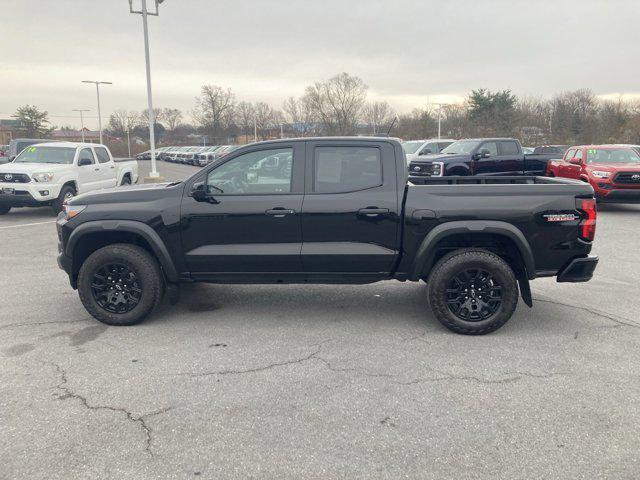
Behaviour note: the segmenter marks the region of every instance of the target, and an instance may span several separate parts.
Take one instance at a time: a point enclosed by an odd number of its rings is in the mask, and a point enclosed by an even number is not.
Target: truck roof
[[[54,147],[67,148],[90,147],[102,147],[106,148],[106,146],[102,144],[93,143],[71,142],[53,142],[50,141],[37,144],[39,146]]]
[[[370,136],[328,136],[326,137],[302,137],[278,139],[267,140],[250,144],[251,145],[260,145],[310,141],[334,141],[357,142],[385,142],[399,144],[400,142],[394,138]],[[244,147],[249,144],[241,146]]]

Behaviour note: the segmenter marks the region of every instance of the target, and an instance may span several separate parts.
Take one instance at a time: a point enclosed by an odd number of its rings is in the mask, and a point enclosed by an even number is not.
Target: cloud
[[[162,4],[160,17],[150,17],[151,55],[155,104],[190,110],[201,85],[210,83],[232,88],[239,99],[264,100],[278,107],[286,96],[303,94],[305,86],[343,71],[361,76],[370,88],[372,97],[389,100],[398,110],[407,111],[431,101],[458,101],[472,88],[510,89],[521,95],[548,95],[564,90],[589,87],[599,94],[637,91],[638,64],[632,60],[640,38],[637,22],[640,6],[635,0],[602,1],[598,0],[460,0],[438,1],[412,0],[335,0],[286,2],[278,0],[168,0]],[[114,86],[104,88],[103,110],[145,108],[146,95],[141,18],[128,13],[128,2],[116,0],[67,0],[26,2],[19,0],[5,0],[2,33],[5,46],[0,67],[0,118],[24,103],[37,104],[73,124],[72,108],[95,108],[95,91],[79,82],[84,78],[114,81]]]

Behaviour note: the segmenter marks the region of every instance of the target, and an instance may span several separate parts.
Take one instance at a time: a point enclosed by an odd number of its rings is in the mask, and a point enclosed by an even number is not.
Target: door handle
[[[94,168],[94,171],[98,171],[101,169],[99,168]]]
[[[113,169],[116,167],[114,166],[109,167],[112,169]]]
[[[358,215],[370,217],[383,216],[385,216],[389,214],[389,209],[385,208],[369,207],[365,208],[363,208],[359,210],[358,211]]]
[[[265,213],[267,215],[272,216],[276,218],[282,218],[286,216],[286,215],[290,215],[295,213],[295,210],[290,209],[286,209],[282,207],[278,207],[276,208],[267,210]]]

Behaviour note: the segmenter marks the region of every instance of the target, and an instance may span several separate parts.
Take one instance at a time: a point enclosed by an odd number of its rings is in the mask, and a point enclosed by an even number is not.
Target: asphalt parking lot
[[[54,218],[49,209],[15,210],[0,219],[0,361],[0,478],[60,479],[231,478],[589,478],[636,479],[640,471],[640,314],[638,233],[640,229],[640,206],[603,206],[600,211],[595,251],[602,258],[594,280],[586,284],[558,284],[549,279],[533,281],[534,309],[521,305],[512,320],[502,329],[485,337],[461,337],[441,328],[428,309],[425,285],[388,282],[363,286],[256,286],[192,285],[185,288],[177,306],[164,305],[157,314],[137,328],[108,327],[90,318],[54,260],[57,253]],[[188,175],[195,167],[159,163],[162,173],[171,181]]]

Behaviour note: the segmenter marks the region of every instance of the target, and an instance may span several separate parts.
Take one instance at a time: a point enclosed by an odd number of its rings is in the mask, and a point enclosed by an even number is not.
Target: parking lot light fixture
[[[111,86],[112,82],[103,81],[83,80],[82,83],[95,84],[96,88],[97,97],[98,119],[99,135],[100,139],[100,143],[103,144],[103,137],[101,119],[100,95],[99,85],[103,84]]]
[[[147,0],[141,0],[141,10],[134,10],[133,5],[133,0],[129,0],[130,13],[142,14],[145,52],[146,75],[147,85],[148,111],[150,147],[151,171],[147,181],[154,182],[163,181],[157,170],[155,150],[155,133],[154,131],[155,121],[153,109],[151,82],[150,63],[148,28],[148,24],[147,17],[150,15],[155,16],[159,16],[159,5],[165,0],[153,0],[155,7],[155,11],[148,11],[147,6]]]

